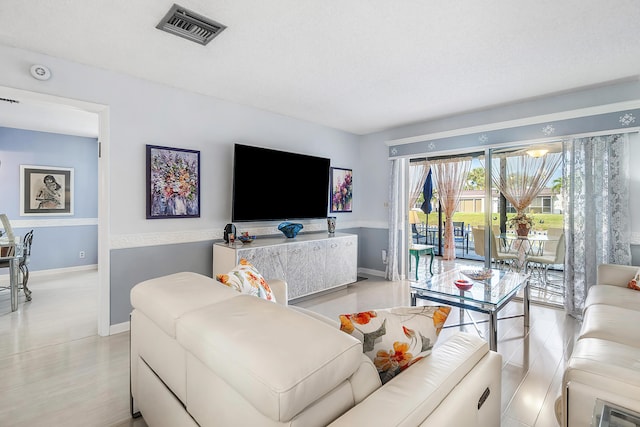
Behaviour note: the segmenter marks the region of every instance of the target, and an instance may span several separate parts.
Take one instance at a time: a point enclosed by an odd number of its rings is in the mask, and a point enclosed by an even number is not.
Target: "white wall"
[[[332,158],[332,165],[354,169],[354,192],[357,198],[363,184],[357,177],[360,169],[358,137],[351,134],[291,118],[202,96],[135,78],[23,50],[0,46],[0,86],[4,86],[108,105],[110,109],[110,182],[111,186],[110,207],[112,241],[120,236],[155,234],[171,231],[208,230],[220,231],[230,219],[232,142],[240,142]],[[201,219],[145,220],[145,144],[160,145],[201,150]],[[29,73],[29,66],[36,63],[45,64],[51,69],[53,77],[45,82],[33,79]],[[353,213],[341,215],[342,223],[357,221],[362,204],[355,204]],[[129,237],[125,241],[135,241]]]

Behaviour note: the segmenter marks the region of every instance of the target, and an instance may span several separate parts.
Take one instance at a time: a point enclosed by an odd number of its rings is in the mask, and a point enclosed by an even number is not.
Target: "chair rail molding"
[[[110,239],[110,249],[122,249],[163,245],[197,242],[216,240],[222,240],[224,225],[216,229],[198,230],[191,230],[167,232],[145,233],[112,235]],[[249,224],[235,223],[239,232],[247,232],[251,235],[255,235],[260,237],[273,236],[281,237],[282,233],[277,228],[278,224]],[[309,223],[304,223],[303,233],[312,232],[327,232],[327,221],[323,219],[320,221]],[[337,230],[351,228],[356,228],[364,226],[357,221],[342,221],[338,220],[338,226]]]
[[[50,219],[16,220],[11,220],[12,228],[32,228],[55,227],[72,227],[77,226],[98,225],[98,218],[74,218],[64,219]]]

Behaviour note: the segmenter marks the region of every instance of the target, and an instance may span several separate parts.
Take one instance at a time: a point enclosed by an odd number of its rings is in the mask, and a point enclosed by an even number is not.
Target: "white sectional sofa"
[[[131,290],[131,378],[132,414],[141,413],[149,426],[359,426],[464,426],[491,427],[500,425],[501,379],[501,356],[489,350],[486,342],[475,335],[460,333],[437,345],[431,355],[417,362],[395,378],[383,385],[371,360],[363,355],[360,341],[340,331],[336,322],[305,310],[241,294],[220,284],[213,279],[193,273],[179,273],[139,283]],[[274,281],[269,283],[279,302],[286,301],[286,283]]]
[[[597,399],[640,413],[640,291],[628,289],[627,284],[637,274],[639,267],[608,264],[603,264],[598,267],[597,284],[590,288],[586,299],[582,326],[563,376],[562,403],[558,416],[563,427],[587,427],[592,425],[592,419]]]

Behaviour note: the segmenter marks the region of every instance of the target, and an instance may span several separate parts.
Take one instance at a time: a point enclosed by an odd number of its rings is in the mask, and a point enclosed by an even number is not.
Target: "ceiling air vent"
[[[210,19],[202,16],[176,4],[174,5],[156,27],[157,28],[190,40],[200,44],[205,45],[226,28],[226,26]]]

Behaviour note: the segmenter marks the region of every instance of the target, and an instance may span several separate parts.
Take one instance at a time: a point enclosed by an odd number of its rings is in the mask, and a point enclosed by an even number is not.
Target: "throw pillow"
[[[264,278],[253,265],[252,265],[245,259],[241,259],[238,265],[227,274],[220,274],[216,275],[216,280],[240,292],[252,295],[271,301],[276,302],[275,296]]]
[[[628,288],[635,290],[640,290],[640,285],[637,283],[640,282],[640,270],[639,270],[635,277],[632,280],[628,282]]]
[[[359,339],[363,344],[363,351],[373,362],[377,369],[383,384],[419,360],[429,355],[450,312],[451,307],[445,306],[422,306],[420,307],[404,307],[340,315],[341,330]]]

